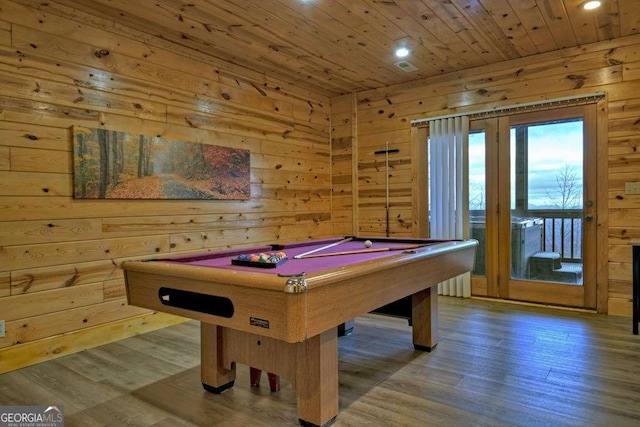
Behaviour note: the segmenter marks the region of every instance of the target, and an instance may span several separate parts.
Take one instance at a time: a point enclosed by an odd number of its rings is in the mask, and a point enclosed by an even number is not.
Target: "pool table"
[[[428,352],[437,345],[437,293],[431,288],[439,282],[469,271],[473,268],[477,242],[347,236],[328,239],[242,248],[194,255],[123,263],[129,304],[201,321],[201,379],[206,390],[219,393],[233,386],[236,362],[288,378],[296,391],[298,419],[302,425],[329,425],[338,414],[338,364],[337,325],[406,297],[410,297],[414,348]],[[265,266],[255,262],[237,264],[246,254],[263,254],[284,251],[286,260]],[[372,243],[370,247],[365,246],[366,239]]]

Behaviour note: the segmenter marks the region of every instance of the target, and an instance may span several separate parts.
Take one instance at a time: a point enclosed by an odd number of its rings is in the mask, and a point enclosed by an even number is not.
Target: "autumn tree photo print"
[[[74,146],[74,197],[98,199],[227,199],[240,200],[250,198],[250,151],[213,145],[165,140],[151,136],[74,126],[73,130]]]

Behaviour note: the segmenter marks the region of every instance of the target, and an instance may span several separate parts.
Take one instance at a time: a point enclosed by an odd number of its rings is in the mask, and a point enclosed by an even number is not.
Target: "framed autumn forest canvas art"
[[[138,134],[74,126],[73,132],[74,184],[74,198],[109,199],[226,199],[241,200],[250,198],[250,151],[246,150],[212,145],[179,141],[168,141],[161,138]]]

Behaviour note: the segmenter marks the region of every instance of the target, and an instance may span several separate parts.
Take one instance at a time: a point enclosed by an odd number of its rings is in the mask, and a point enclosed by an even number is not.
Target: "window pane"
[[[582,284],[582,216],[583,194],[583,118],[566,119],[524,124],[511,127],[511,244],[512,278],[578,284]]]
[[[553,123],[546,123],[528,126],[528,182],[527,209],[580,209],[582,205],[583,193],[582,185],[583,179],[582,167],[583,159],[583,120],[579,119]]]
[[[474,215],[474,211],[484,211],[486,204],[485,196],[486,192],[486,185],[485,178],[486,174],[485,161],[485,131],[475,132],[469,134],[469,210],[471,215]]]
[[[474,269],[472,275],[484,276],[486,273],[486,238],[485,234],[486,204],[486,175],[485,152],[486,146],[484,130],[469,133],[469,204],[470,234],[471,238],[478,240],[479,244],[476,254]]]

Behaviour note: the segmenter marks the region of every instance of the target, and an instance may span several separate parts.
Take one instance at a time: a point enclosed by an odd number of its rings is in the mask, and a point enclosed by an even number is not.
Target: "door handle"
[[[593,219],[593,215],[591,214],[586,214],[584,218],[586,220],[584,221],[591,222]]]

